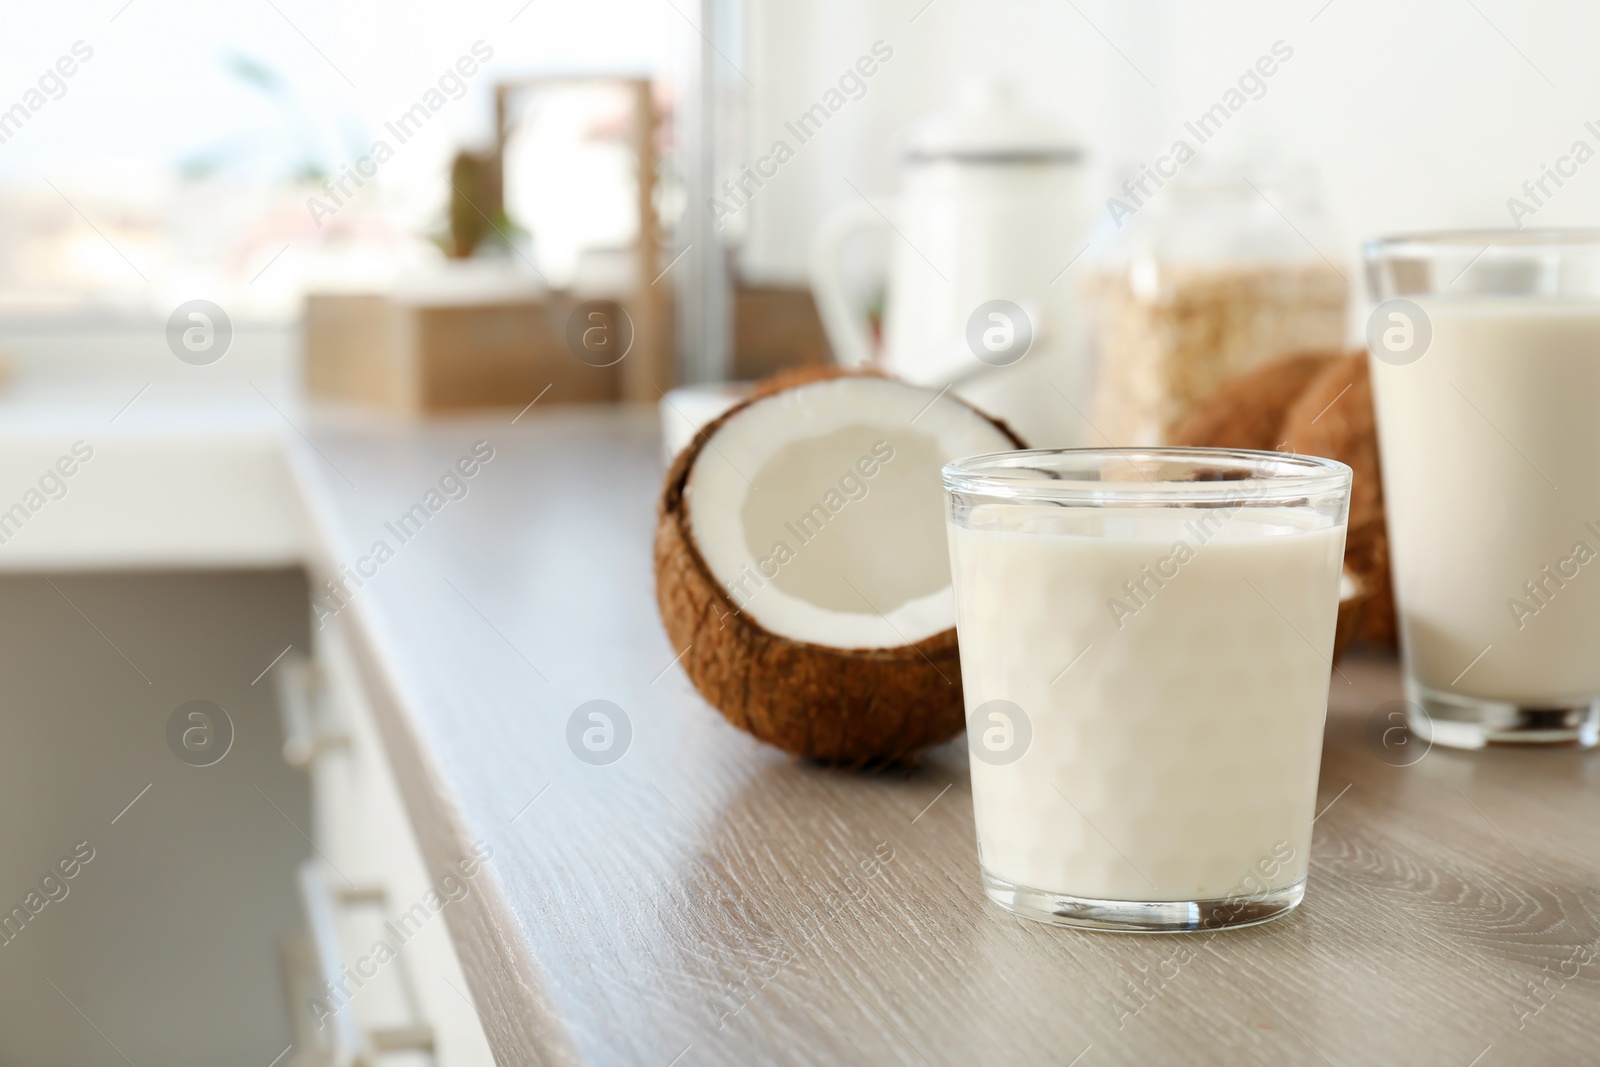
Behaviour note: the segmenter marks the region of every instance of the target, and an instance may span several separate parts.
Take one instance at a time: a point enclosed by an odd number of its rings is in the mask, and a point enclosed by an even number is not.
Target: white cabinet
[[[219,1063],[288,1064],[294,1033],[277,957],[280,940],[301,926],[294,872],[308,854],[311,821],[308,780],[283,763],[276,701],[263,671],[283,649],[309,646],[308,588],[299,568],[224,570],[61,571],[0,576],[0,917],[0,1064],[33,1067],[210,1067]]]
[[[342,626],[335,618],[316,634],[314,659],[288,657],[275,669],[284,719],[286,760],[310,774],[316,854],[301,867],[300,882],[309,933],[286,950],[300,1067],[432,1063],[442,1067],[487,1067],[494,1062],[450,939],[446,911],[472,891],[486,855],[470,855],[444,870],[428,870],[418,848]]]

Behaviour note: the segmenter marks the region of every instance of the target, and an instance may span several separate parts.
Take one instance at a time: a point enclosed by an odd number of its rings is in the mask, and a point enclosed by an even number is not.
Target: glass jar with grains
[[[1099,377],[1094,424],[1114,446],[1161,445],[1194,407],[1226,382],[1276,357],[1306,350],[1344,347],[1349,286],[1345,273],[1323,255],[1329,228],[1309,175],[1252,175],[1237,167],[1210,167],[1198,160],[1160,185],[1147,173],[1127,184],[1110,207],[1122,230],[1117,246],[1089,284],[1095,298],[1099,337]]]

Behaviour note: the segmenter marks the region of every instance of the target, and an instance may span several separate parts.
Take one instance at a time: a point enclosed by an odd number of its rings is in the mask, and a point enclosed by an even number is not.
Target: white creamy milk
[[[972,780],[981,862],[991,876],[1034,889],[1101,900],[1194,901],[1290,886],[1306,875],[1340,584],[1344,527],[1310,529],[1310,515],[1284,508],[1028,508],[1006,505],[975,507],[968,526],[950,525],[963,683],[969,716],[991,700],[1010,701],[1025,713],[1032,736],[1022,757],[1001,766],[972,758]],[[995,719],[993,742],[1004,746],[1007,730]],[[986,722],[969,720],[969,730],[988,731]]]
[[[1412,673],[1424,686],[1445,693],[1525,704],[1558,703],[1600,693],[1600,412],[1600,304],[1484,297],[1455,300],[1417,297],[1432,324],[1432,344],[1418,361],[1401,367],[1372,358],[1388,526],[1403,642]]]

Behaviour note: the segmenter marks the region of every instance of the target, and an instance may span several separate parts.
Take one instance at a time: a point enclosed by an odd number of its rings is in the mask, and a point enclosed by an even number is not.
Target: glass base
[[[1564,745],[1586,749],[1600,743],[1600,695],[1585,702],[1562,703],[1554,705],[1524,705],[1480,699],[1434,690],[1408,678],[1410,705],[1406,710],[1411,731],[1427,743],[1474,750],[1494,744],[1527,745]]]
[[[1304,898],[1305,878],[1283,888],[1245,895],[1193,901],[1117,901],[1081,897],[1035,889],[1008,882],[983,869],[981,874],[988,897],[1002,908],[1020,917],[1055,925],[1114,932],[1143,933],[1199,932],[1256,925],[1277,919],[1291,912]]]

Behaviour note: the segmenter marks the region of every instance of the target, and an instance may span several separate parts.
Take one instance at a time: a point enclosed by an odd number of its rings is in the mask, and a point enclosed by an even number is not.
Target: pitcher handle
[[[844,243],[857,232],[876,226],[888,229],[888,224],[867,202],[856,200],[841,205],[827,216],[820,227],[813,242],[810,257],[810,280],[818,310],[838,364],[847,368],[858,368],[870,364],[874,357],[873,339],[864,317],[852,308],[843,286],[839,265]]]

